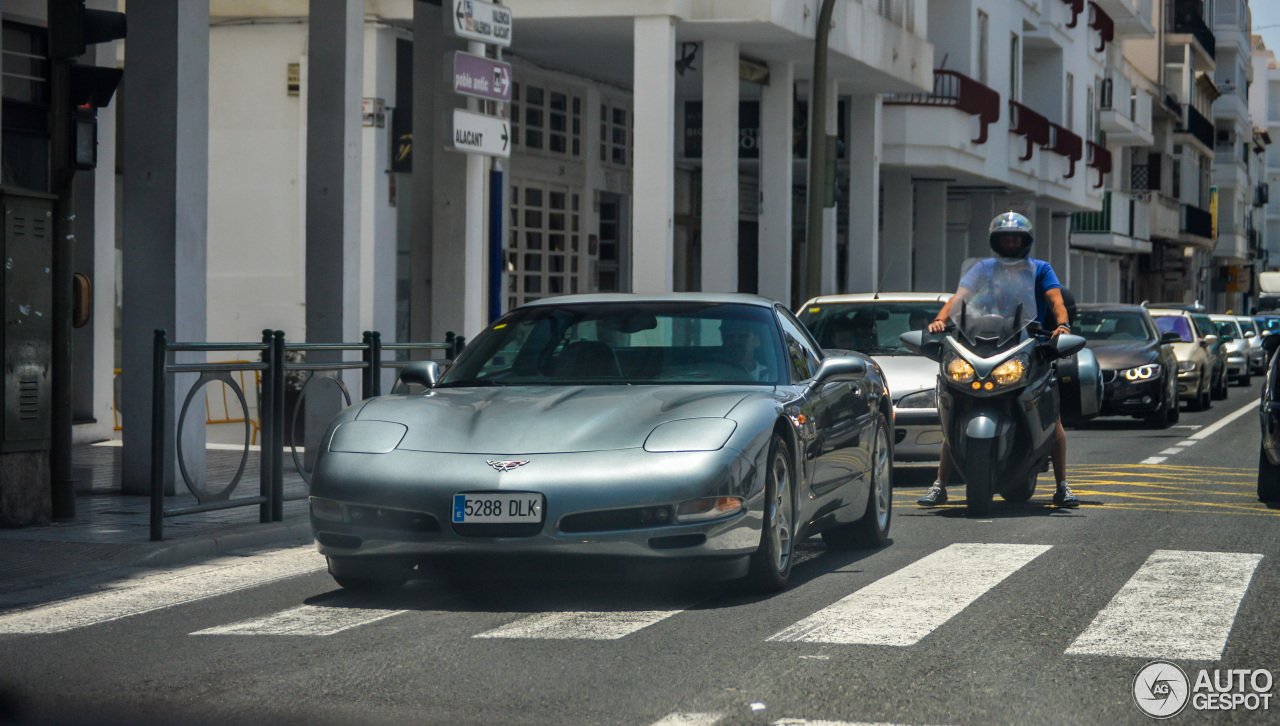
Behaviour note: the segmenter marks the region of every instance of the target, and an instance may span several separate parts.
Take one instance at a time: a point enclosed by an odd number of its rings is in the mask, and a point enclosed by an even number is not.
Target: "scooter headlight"
[[[1161,366],[1158,364],[1150,364],[1124,370],[1120,373],[1126,380],[1131,381],[1146,380],[1158,375],[1161,371]]]
[[[946,374],[951,381],[958,383],[967,383],[974,380],[975,374],[973,366],[963,359],[957,356],[952,356],[946,362],[944,367]]]
[[[1027,370],[1027,366],[1026,361],[1021,358],[1013,358],[996,367],[991,376],[992,380],[998,385],[1005,386],[1018,383],[1025,379]]]

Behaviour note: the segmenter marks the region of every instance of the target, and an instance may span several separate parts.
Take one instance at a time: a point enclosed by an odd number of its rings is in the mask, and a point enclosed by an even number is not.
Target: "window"
[[[507,250],[508,272],[508,306],[512,308],[543,297],[576,293],[585,288],[583,275],[588,266],[582,262],[585,250],[581,240],[581,193],[578,188],[513,179],[511,193],[511,220]]]
[[[984,85],[988,84],[988,77],[987,72],[989,17],[984,11],[978,11],[977,65],[977,71],[976,76],[978,81]]]
[[[513,83],[512,101],[509,107],[513,141],[513,146],[523,146],[525,153],[551,156],[578,157],[582,155],[582,120],[583,98],[566,90],[547,87],[541,85]]]
[[[817,352],[817,346],[790,313],[784,309],[778,307],[777,316],[782,328],[784,345],[791,365],[793,382],[808,380],[817,373],[821,358]]]
[[[1091,87],[1086,89],[1086,128],[1085,139],[1096,143],[1099,140],[1095,138],[1095,129],[1097,128],[1095,124],[1095,93],[1094,88]]]
[[[600,131],[601,135],[600,162],[624,168],[630,167],[632,140],[631,113],[628,109],[617,103],[602,101],[600,108]]]
[[[1067,72],[1065,82],[1065,107],[1063,117],[1065,121],[1065,127],[1069,130],[1074,131],[1074,75]]]
[[[48,191],[50,172],[50,143],[49,129],[50,93],[47,36],[45,29],[11,23],[3,23],[3,62],[2,66],[3,100],[2,180],[3,184],[39,191]]]
[[[1011,35],[1010,52],[1010,79],[1009,98],[1016,101],[1020,98],[1020,41],[1019,37],[1016,33]]]

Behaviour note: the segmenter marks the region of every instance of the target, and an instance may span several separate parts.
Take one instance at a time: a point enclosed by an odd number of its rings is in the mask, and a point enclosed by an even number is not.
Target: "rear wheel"
[[[1023,482],[1014,489],[1007,492],[1001,492],[1001,496],[1006,502],[1013,503],[1023,503],[1029,501],[1034,494],[1037,484],[1037,474],[1033,472],[1027,475]]]
[[[795,515],[792,465],[789,450],[781,435],[775,433],[770,444],[766,485],[763,523],[760,546],[751,557],[747,583],[752,590],[759,592],[777,592],[785,587],[792,568],[795,530]]]
[[[1211,383],[1202,379],[1198,387],[1196,398],[1189,402],[1188,406],[1190,410],[1197,411],[1203,411],[1210,408],[1210,391]]]
[[[882,416],[877,415],[874,427],[868,500],[863,516],[855,522],[830,529],[822,533],[823,542],[834,549],[873,548],[887,545],[892,513],[892,452],[889,442],[887,424]]]
[[[1265,502],[1280,502],[1280,465],[1272,465],[1265,452],[1260,446],[1257,485],[1258,500]]]
[[[972,516],[984,516],[989,513],[993,495],[993,482],[995,466],[994,455],[995,440],[990,439],[975,439],[970,441],[966,457],[968,461],[965,469],[966,477],[966,503],[967,513]]]
[[[1225,400],[1229,395],[1229,385],[1225,370],[1224,370],[1217,383],[1213,388],[1211,395],[1212,400]]]

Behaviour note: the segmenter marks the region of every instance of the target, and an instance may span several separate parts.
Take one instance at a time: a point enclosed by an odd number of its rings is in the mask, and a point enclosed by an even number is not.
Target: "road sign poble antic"
[[[510,64],[458,51],[454,51],[452,63],[445,64],[451,75],[449,82],[456,93],[492,101],[509,102],[511,98],[512,86],[512,68]]]
[[[475,153],[504,158],[510,157],[510,129],[507,120],[454,108],[446,118],[449,122],[448,135],[445,148],[467,153]]]
[[[500,5],[479,0],[453,0],[443,4],[447,17],[446,24],[456,36],[475,41],[508,47],[511,43],[512,18],[510,10]]]

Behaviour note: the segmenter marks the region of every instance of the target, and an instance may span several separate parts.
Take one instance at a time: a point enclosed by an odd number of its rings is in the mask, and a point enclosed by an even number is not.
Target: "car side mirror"
[[[1082,336],[1064,333],[1057,336],[1054,342],[1058,358],[1067,358],[1074,355],[1086,346],[1087,340]]]
[[[819,389],[829,383],[836,382],[851,381],[863,378],[866,374],[867,369],[865,361],[861,358],[850,356],[834,356],[823,359],[820,366],[809,387],[814,390]]]
[[[942,352],[941,335],[918,330],[914,330],[900,334],[899,339],[901,344],[911,352],[934,361],[942,361]]]
[[[1247,331],[1245,331],[1244,336],[1247,339],[1255,338],[1256,336],[1255,332],[1251,330]]]
[[[1172,331],[1164,331],[1161,336],[1161,343],[1177,343],[1182,342],[1181,336],[1177,333]]]
[[[429,388],[434,387],[439,377],[439,364],[434,361],[411,361],[401,370],[399,381],[405,384],[417,384]]]
[[[1209,334],[1202,337],[1202,344],[1208,346],[1216,345],[1219,341],[1219,337],[1213,334]]]

